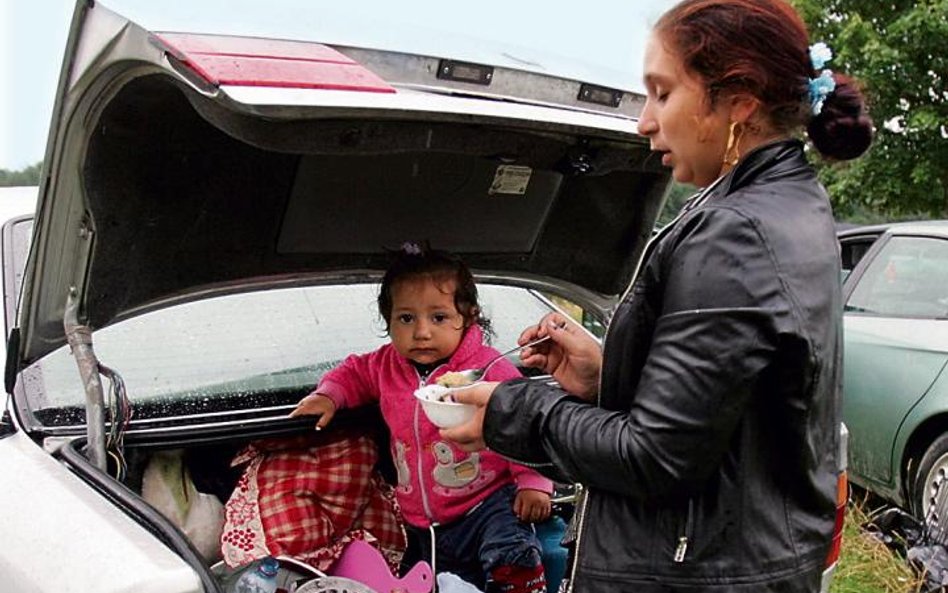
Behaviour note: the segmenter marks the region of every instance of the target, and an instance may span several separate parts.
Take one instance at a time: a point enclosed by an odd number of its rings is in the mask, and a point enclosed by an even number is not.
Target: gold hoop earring
[[[745,126],[735,121],[730,124],[727,144],[723,159],[724,164],[733,167],[740,161],[740,152],[739,145],[745,131]]]

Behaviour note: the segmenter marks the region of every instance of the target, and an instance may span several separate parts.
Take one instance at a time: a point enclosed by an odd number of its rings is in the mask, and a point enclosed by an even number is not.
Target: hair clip
[[[819,42],[809,46],[809,55],[814,71],[820,71],[826,63],[832,60],[833,56],[832,50],[823,42]]]
[[[821,113],[826,97],[835,90],[836,85],[832,71],[828,69],[824,69],[818,77],[809,79],[808,87],[809,91],[809,97],[812,114],[815,116]]]
[[[819,42],[809,47],[809,55],[813,70],[821,72],[817,77],[808,79],[808,94],[812,113],[815,117],[821,113],[826,97],[835,90],[836,84],[832,71],[822,67],[834,57],[830,48],[824,42]]]
[[[409,255],[414,255],[418,256],[422,255],[422,250],[420,246],[416,243],[412,242],[405,242],[400,246],[403,252]]]

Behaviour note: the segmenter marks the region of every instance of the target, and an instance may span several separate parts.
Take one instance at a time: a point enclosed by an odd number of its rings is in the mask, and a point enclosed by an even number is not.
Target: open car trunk
[[[95,329],[166,299],[229,284],[325,273],[384,269],[387,251],[407,240],[424,240],[465,257],[473,269],[492,274],[548,279],[596,295],[615,298],[629,282],[663,200],[669,176],[635,131],[636,94],[619,92],[614,108],[593,102],[559,106],[551,101],[583,94],[583,83],[495,68],[489,86],[437,78],[433,70],[445,60],[308,44],[146,32],[100,7],[82,10],[71,47],[76,54],[64,74],[46,176],[40,188],[35,240],[27,271],[18,326],[22,335],[16,363],[28,364],[65,342],[61,325],[69,292],[76,296],[79,320]],[[389,79],[338,91],[337,75],[291,71],[276,80],[246,72],[300,63],[303,51],[315,52],[305,63],[317,63],[328,50],[335,61],[351,60],[343,51],[384,68]],[[350,65],[365,77],[375,75],[355,61]],[[414,79],[425,73],[427,89]]]
[[[567,300],[591,326],[605,324],[613,304],[631,281],[664,199],[669,177],[635,129],[642,98],[634,93],[556,77],[446,59],[302,42],[148,31],[96,4],[79,1],[61,80],[25,272],[7,273],[7,294],[21,295],[8,349],[6,382],[19,426],[196,567],[207,591],[216,588],[207,566],[180,531],[141,504],[143,474],[157,454],[175,450],[201,489],[223,501],[234,488],[233,453],[256,439],[310,432],[312,420],[289,420],[285,414],[346,351],[367,350],[385,340],[369,304],[341,295],[318,307],[310,289],[374,286],[395,250],[405,241],[424,241],[464,257],[481,284],[498,292],[492,313],[509,326],[494,345],[501,349],[513,345],[518,331]],[[341,414],[339,423],[385,440],[375,410]],[[362,320],[361,338],[347,342],[348,313]],[[343,328],[321,333],[331,319],[343,320]],[[216,306],[250,294],[250,304]],[[303,330],[287,343],[284,325]],[[268,306],[252,299],[273,296]],[[122,409],[122,389],[131,404]]]

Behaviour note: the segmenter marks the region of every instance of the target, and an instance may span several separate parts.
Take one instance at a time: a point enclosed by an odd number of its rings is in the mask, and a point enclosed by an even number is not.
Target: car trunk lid
[[[668,178],[635,131],[634,115],[642,97],[555,77],[429,57],[294,42],[150,32],[97,5],[79,4],[60,85],[18,324],[21,336],[16,363],[20,368],[65,343],[63,320],[68,294],[76,295],[79,319],[94,330],[178,295],[253,279],[384,268],[388,250],[407,240],[424,239],[465,256],[474,269],[495,274],[546,278],[607,296],[620,294],[630,279],[662,202]],[[449,66],[461,74],[445,78],[437,74]]]

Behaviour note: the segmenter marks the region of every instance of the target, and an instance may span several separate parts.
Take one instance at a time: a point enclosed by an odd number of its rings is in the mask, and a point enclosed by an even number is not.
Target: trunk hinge
[[[64,325],[65,335],[77,364],[84,389],[85,397],[87,437],[87,456],[90,462],[104,472],[108,469],[105,444],[104,393],[99,371],[99,364],[92,347],[92,330],[87,326],[78,323],[78,301],[76,287],[71,287],[68,294],[64,314]]]

